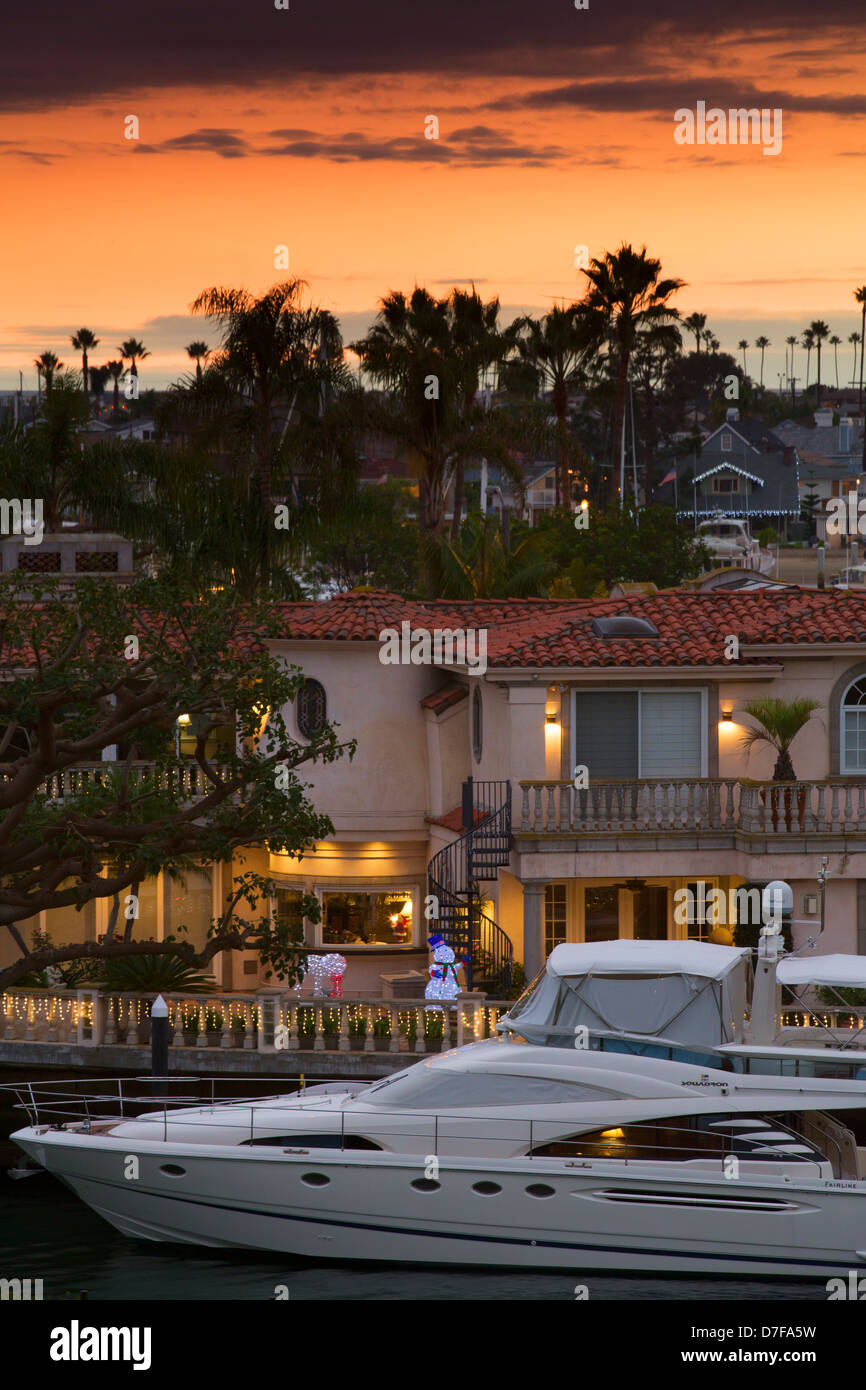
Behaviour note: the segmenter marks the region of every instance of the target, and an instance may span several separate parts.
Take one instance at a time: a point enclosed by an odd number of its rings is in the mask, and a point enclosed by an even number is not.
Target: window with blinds
[[[704,775],[703,701],[701,692],[612,691],[574,692],[574,764],[588,766],[590,780],[669,777],[700,777]]]

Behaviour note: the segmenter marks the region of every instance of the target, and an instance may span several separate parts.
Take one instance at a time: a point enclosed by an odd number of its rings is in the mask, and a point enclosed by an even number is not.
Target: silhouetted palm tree
[[[835,367],[836,385],[837,391],[839,387],[838,346],[842,343],[842,338],[834,333],[829,340],[830,344],[834,346],[834,355]]]
[[[788,367],[788,355],[786,347],[786,372],[792,384],[792,393],[793,391],[794,365],[794,349],[797,343],[797,339],[796,335],[790,335],[785,340],[788,347],[790,347],[790,367]]]
[[[766,336],[762,335],[756,339],[755,346],[760,349],[761,353],[760,372],[760,387],[763,388],[764,355],[766,348],[771,345],[770,341]]]
[[[863,345],[866,341],[866,285],[858,288],[853,292],[856,302],[861,305],[861,322],[860,341],[861,345],[859,387],[859,407],[862,412],[864,404],[864,378]],[[866,437],[866,431],[863,436]]]
[[[475,405],[478,390],[485,373],[492,367],[503,362],[511,339],[499,331],[498,318],[500,307],[498,297],[486,303],[480,297],[473,286],[470,292],[455,287],[451,296],[451,316],[454,347],[459,359],[458,373],[464,417],[468,415]],[[452,541],[459,534],[463,505],[465,460],[461,454],[456,458],[451,531]]]
[[[814,335],[811,328],[804,331],[801,340],[801,345],[807,350],[807,374],[806,379],[805,388],[807,391],[809,386],[810,366],[811,352],[815,345]]]
[[[98,346],[99,341],[91,330],[87,328],[80,328],[77,333],[71,336],[71,345],[82,353],[82,367],[83,389],[86,396],[89,391],[88,352],[94,349]]]
[[[211,354],[207,344],[199,339],[186,346],[185,350],[189,358],[196,362],[196,379],[200,385],[202,381],[202,361],[207,361]]]
[[[113,403],[112,407],[115,414],[119,413],[119,385],[121,378],[125,375],[126,369],[123,361],[119,360],[111,360],[106,365],[106,371],[109,376],[113,378],[114,385],[113,390]]]
[[[581,359],[586,350],[586,336],[582,326],[580,305],[573,304],[555,306],[541,319],[526,317],[516,320],[511,329],[521,358],[535,369],[542,386],[550,390],[553,409],[556,417],[559,446],[559,467],[556,500],[569,509],[571,502],[571,491],[568,467],[568,444],[566,436],[566,424],[569,388],[579,380]]]
[[[59,372],[64,365],[51,350],[45,350],[34,362],[38,372],[45,380],[46,392],[51,392],[55,375]]]
[[[587,344],[587,351],[597,350],[605,344],[609,345],[612,360],[617,363],[617,388],[612,446],[612,482],[617,477],[623,442],[630,361],[639,333],[652,332],[655,341],[681,344],[677,311],[668,301],[685,283],[677,278],[661,278],[661,261],[648,256],[645,245],[638,253],[630,244],[622,244],[616,253],[607,252],[603,260],[594,259],[583,272],[589,282],[586,298],[581,307],[581,329]]]
[[[706,315],[697,313],[693,313],[683,320],[683,326],[690,332],[695,333],[696,345],[696,353],[700,353],[701,338],[703,331],[706,326]]]
[[[849,335],[848,342],[853,345],[854,351],[853,371],[851,383],[852,387],[856,387],[857,383],[857,369],[858,347],[862,340],[860,335],[856,330]]]
[[[743,352],[743,369],[744,375],[747,375],[747,366],[746,353],[749,346],[748,340],[744,339],[738,341],[738,348]]]
[[[820,406],[821,386],[821,354],[823,341],[830,336],[830,328],[824,321],[818,320],[810,323],[809,330],[813,336],[817,354],[816,408]]]
[[[137,362],[150,356],[149,352],[139,340],[131,338],[122,343],[118,350],[123,360],[129,359],[130,363],[129,373],[133,377],[138,377]]]

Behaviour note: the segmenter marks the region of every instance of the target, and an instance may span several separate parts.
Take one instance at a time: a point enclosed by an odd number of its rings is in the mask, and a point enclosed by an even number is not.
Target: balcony
[[[41,790],[50,800],[62,802],[69,797],[78,795],[92,787],[105,784],[109,777],[120,775],[126,764],[116,761],[101,761],[92,763],[81,763],[51,774],[41,785]],[[198,764],[191,762],[174,767],[167,773],[154,773],[154,763],[133,763],[129,770],[129,785],[131,791],[147,777],[154,777],[156,791],[175,791],[185,795],[190,800],[205,795],[211,785]],[[11,774],[4,774],[0,781],[7,782],[12,780]]]
[[[629,836],[710,840],[719,847],[731,846],[744,837],[813,839],[821,837],[838,841],[841,848],[850,837],[866,841],[866,781],[799,781],[787,784],[718,778],[596,780],[580,791],[567,781],[521,781],[522,804],[514,837],[596,837]]]

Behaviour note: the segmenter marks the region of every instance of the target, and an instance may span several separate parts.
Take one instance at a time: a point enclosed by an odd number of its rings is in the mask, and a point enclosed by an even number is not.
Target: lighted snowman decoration
[[[438,1001],[443,1000],[449,1001],[458,997],[460,990],[456,972],[463,964],[456,964],[456,958],[453,949],[445,943],[443,938],[438,934],[428,938],[428,942],[433,954],[433,963],[427,968],[430,978],[425,990],[425,998]]]
[[[342,979],[347,967],[346,959],[337,953],[332,953],[323,957],[324,975],[331,978],[332,984],[331,997],[342,997]]]
[[[327,963],[331,957],[316,955],[312,955],[307,958],[307,972],[313,977],[314,985],[312,993],[314,997],[320,997],[324,995],[322,984],[323,979],[328,977],[330,969]]]

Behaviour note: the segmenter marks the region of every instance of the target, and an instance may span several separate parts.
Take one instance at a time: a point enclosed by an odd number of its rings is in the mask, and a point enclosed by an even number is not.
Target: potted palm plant
[[[796,783],[796,778],[790,754],[791,745],[799,732],[806,725],[815,709],[819,708],[818,702],[805,697],[788,700],[771,696],[747,702],[741,710],[756,722],[757,727],[746,730],[742,740],[743,749],[748,750],[758,743],[768,743],[776,752],[777,756],[772,778],[773,783],[785,784]],[[798,822],[802,828],[807,796],[806,788],[780,785],[771,789],[770,796],[774,831],[782,828],[780,821],[784,820],[784,828],[790,831],[794,801],[796,795]],[[761,798],[766,803],[766,789],[761,790]]]

